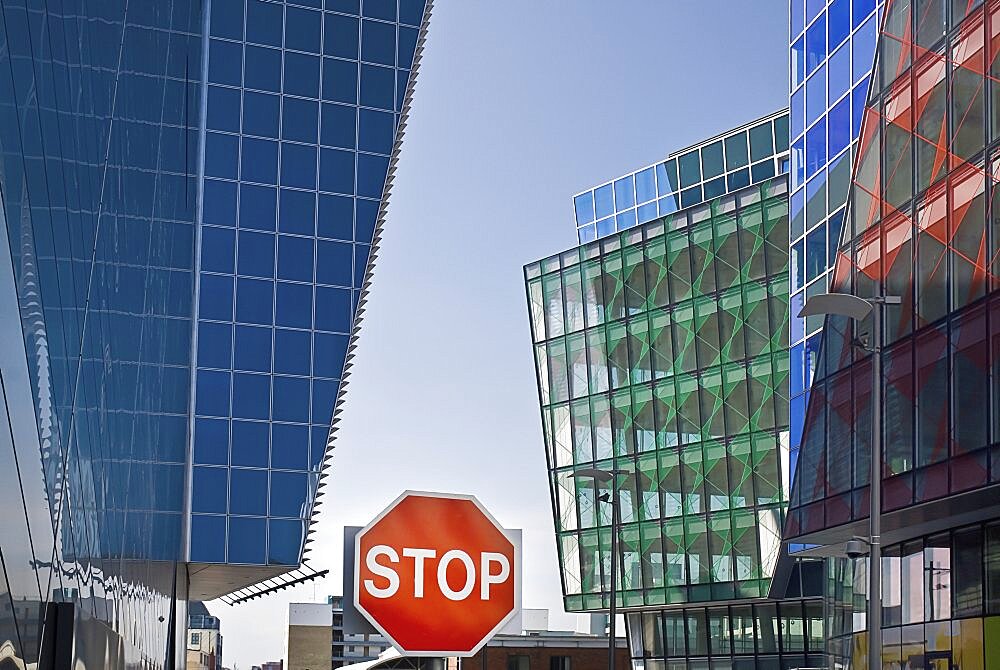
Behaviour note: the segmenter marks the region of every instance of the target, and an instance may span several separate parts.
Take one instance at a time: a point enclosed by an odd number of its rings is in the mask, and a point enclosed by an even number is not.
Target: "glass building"
[[[788,178],[777,176],[525,266],[525,277],[565,605],[568,611],[602,610],[610,606],[610,561],[620,561],[616,603],[626,611],[633,658],[645,664],[699,667],[768,668],[818,666],[822,660],[822,601],[817,598],[821,588],[820,564],[796,565],[787,573],[776,575],[789,486],[788,439]],[[621,524],[619,552],[612,558],[610,505],[600,503],[610,486],[572,477],[574,470],[591,467],[628,470],[620,483]],[[787,601],[767,600],[773,578],[782,578]]]
[[[183,656],[187,601],[213,598],[299,568],[323,470],[371,268],[430,10],[423,0],[167,0],[143,3],[3,0],[0,4],[0,216],[0,342],[0,372],[5,430],[0,442],[0,485],[5,510],[0,545],[6,587],[0,612],[0,654],[23,665],[45,667],[173,667]]]
[[[883,0],[790,0],[790,133],[791,153],[790,280],[791,308],[790,331],[791,407],[790,430],[792,471],[797,463],[805,410],[821,338],[821,318],[800,319],[796,317],[807,296],[827,291],[844,217],[844,211],[874,56]]]
[[[1000,667],[1000,534],[1000,406],[998,402],[998,252],[996,148],[999,143],[1000,6],[996,2],[886,1],[867,99],[862,108],[857,153],[831,277],[831,290],[867,296],[899,295],[902,304],[888,308],[881,369],[873,370],[871,355],[851,344],[871,331],[870,323],[854,325],[841,318],[826,318],[805,414],[800,460],[793,486],[785,535],[790,542],[837,547],[843,540],[868,533],[873,372],[882,385],[883,458],[877,480],[883,495],[882,539],[883,667],[942,667],[975,670]],[[866,608],[868,567],[864,559],[827,560],[829,651],[838,668],[867,668]]]
[[[581,244],[633,227],[725,194],[788,172],[788,112],[780,111],[720,135],[673,153],[664,161],[587,190],[573,197],[578,240]]]

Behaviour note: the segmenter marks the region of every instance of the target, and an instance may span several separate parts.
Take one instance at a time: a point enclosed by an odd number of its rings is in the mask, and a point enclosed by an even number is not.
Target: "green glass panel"
[[[725,144],[726,164],[727,170],[734,170],[749,165],[749,158],[747,138],[745,131],[732,136],[725,138]]]
[[[703,173],[704,179],[710,179],[724,173],[723,150],[723,146],[722,141],[717,141],[701,148],[701,156]]]
[[[684,188],[697,184],[702,180],[698,150],[695,150],[682,155],[678,159],[681,187]]]

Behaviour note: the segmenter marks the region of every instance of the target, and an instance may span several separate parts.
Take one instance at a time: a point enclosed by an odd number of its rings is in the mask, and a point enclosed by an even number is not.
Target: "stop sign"
[[[517,613],[518,605],[520,562],[519,549],[496,521],[473,496],[406,491],[355,536],[355,602],[358,609],[403,654],[417,656],[472,656]]]

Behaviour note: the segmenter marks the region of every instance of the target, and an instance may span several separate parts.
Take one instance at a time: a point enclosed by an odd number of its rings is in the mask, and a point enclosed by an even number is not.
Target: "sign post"
[[[472,656],[517,613],[520,582],[520,546],[516,535],[507,533],[473,496],[406,491],[355,536],[354,598],[357,609],[405,656]]]

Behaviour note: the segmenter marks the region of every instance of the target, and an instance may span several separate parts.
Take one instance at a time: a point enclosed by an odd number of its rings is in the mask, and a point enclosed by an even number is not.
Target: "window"
[[[529,656],[525,655],[508,655],[507,662],[507,670],[530,670]]]
[[[568,656],[552,656],[550,659],[550,670],[571,670],[571,658]]]
[[[190,634],[190,644],[195,646],[200,645],[201,639],[201,634],[196,632]]]

